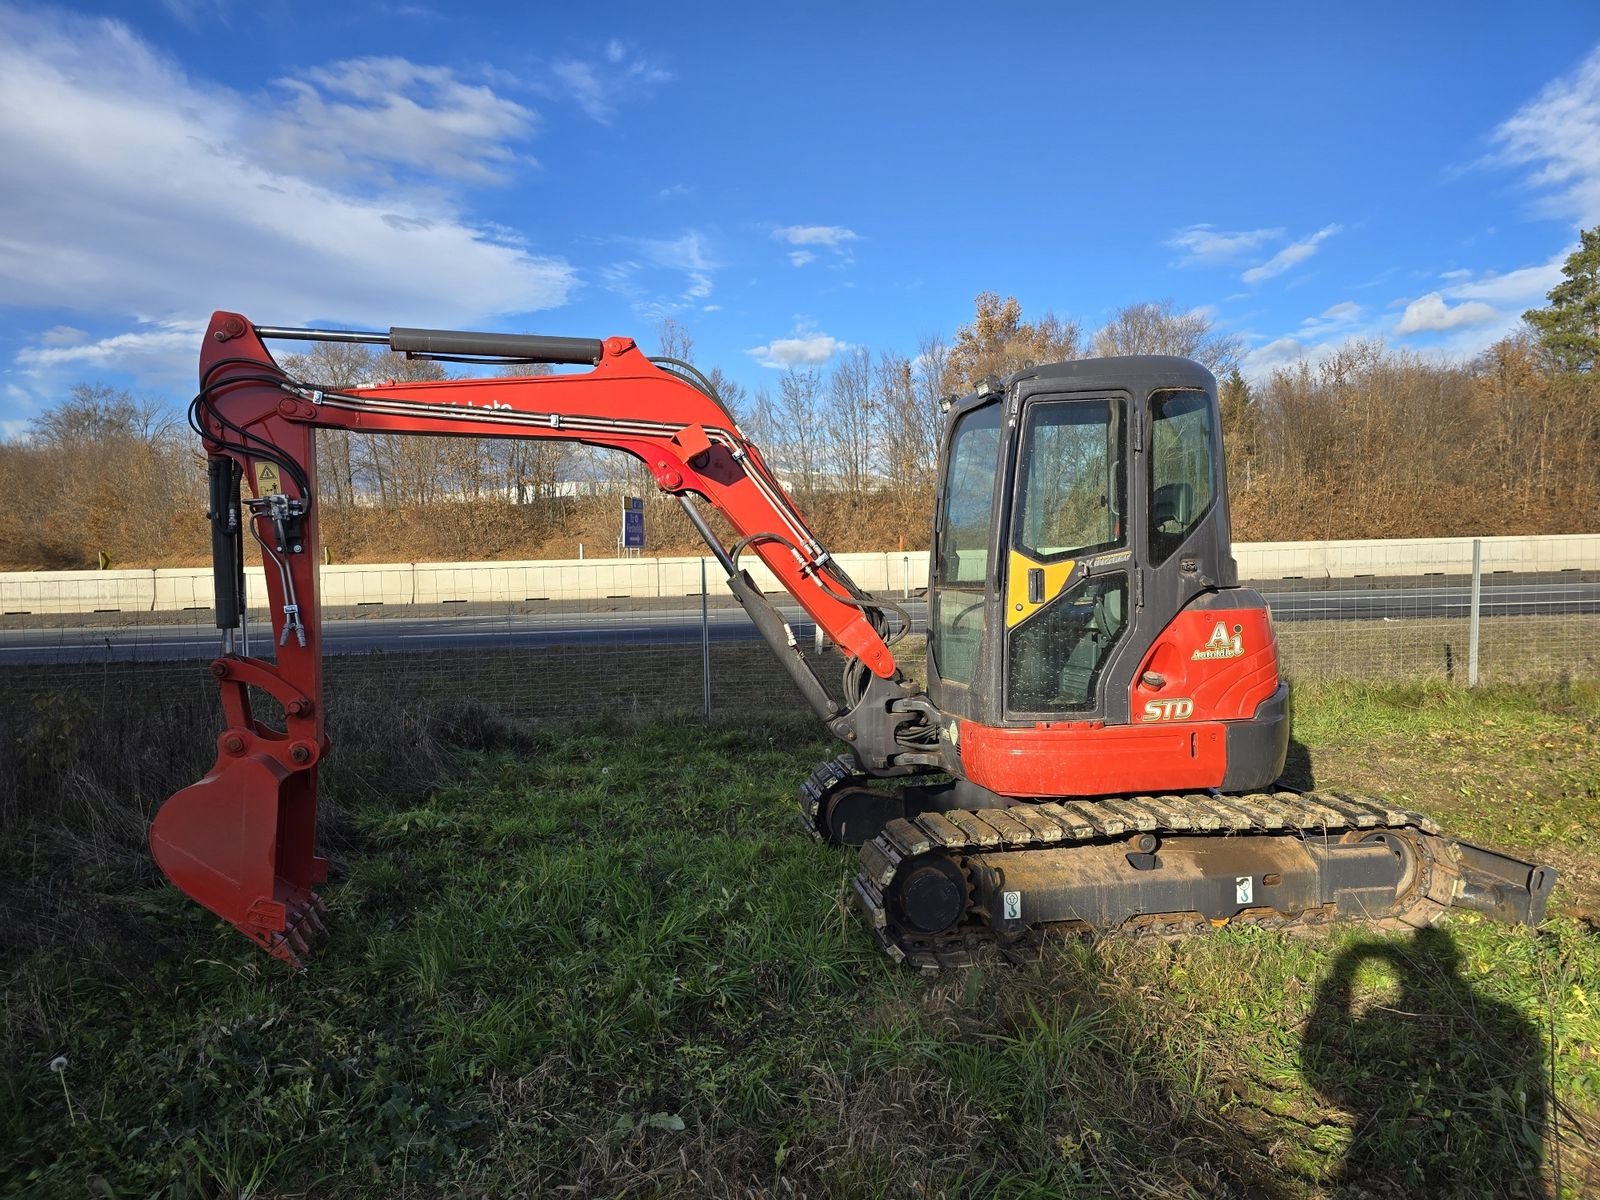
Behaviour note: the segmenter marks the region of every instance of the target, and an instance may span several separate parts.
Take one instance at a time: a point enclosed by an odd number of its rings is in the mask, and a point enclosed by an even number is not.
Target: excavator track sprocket
[[[1367,796],[1279,790],[1248,795],[1154,795],[930,813],[893,821],[862,848],[855,890],[876,938],[891,957],[925,971],[968,964],[989,945],[1011,952],[1034,941],[1042,931],[1174,936],[1245,924],[1274,929],[1310,928],[1344,920],[1429,924],[1450,906],[1472,909],[1507,922],[1539,923],[1557,872],[1447,837],[1427,817]]]

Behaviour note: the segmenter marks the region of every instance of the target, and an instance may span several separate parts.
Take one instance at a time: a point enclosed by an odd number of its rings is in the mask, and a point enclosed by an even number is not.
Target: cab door
[[[1125,394],[1029,397],[1022,403],[1005,560],[1004,619],[1004,717],[1008,723],[1103,716],[1101,680],[1125,643],[1133,620],[1134,570],[1128,515],[1128,435],[1131,403]]]
[[[978,716],[985,690],[982,680],[995,654],[986,635],[994,623],[992,615],[997,603],[995,553],[1003,471],[1003,406],[999,397],[956,414],[941,454],[941,482],[936,500],[935,523],[930,562],[928,683],[930,696],[943,711],[960,716]]]

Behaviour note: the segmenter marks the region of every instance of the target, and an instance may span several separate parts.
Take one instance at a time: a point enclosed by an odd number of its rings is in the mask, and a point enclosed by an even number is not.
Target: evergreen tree
[[[1256,454],[1257,422],[1252,390],[1236,364],[1219,386],[1218,395],[1221,416],[1223,441],[1229,460],[1240,466],[1242,478],[1242,463]]]
[[[1567,371],[1591,371],[1600,359],[1600,226],[1581,232],[1581,247],[1567,258],[1562,270],[1567,279],[1548,292],[1549,307],[1527,311],[1523,316],[1535,329],[1543,345]]]

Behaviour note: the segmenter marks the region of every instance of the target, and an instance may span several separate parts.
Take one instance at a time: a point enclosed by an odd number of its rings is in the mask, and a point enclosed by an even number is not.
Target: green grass
[[[193,765],[181,750],[194,714],[174,709],[120,734],[67,705],[48,710],[26,743],[27,794],[14,782],[0,862],[9,927],[0,939],[0,1192],[48,1196],[374,1196],[647,1195],[1279,1197],[1365,1195],[1538,1195],[1559,1166],[1566,1195],[1600,1190],[1600,944],[1585,919],[1585,888],[1557,890],[1566,912],[1537,933],[1456,917],[1435,937],[1346,929],[1311,938],[1239,929],[1181,942],[1053,941],[1036,961],[924,978],[894,967],[874,949],[848,898],[852,856],[813,844],[795,826],[792,789],[814,760],[835,752],[802,718],[518,731],[465,714],[407,714],[392,738],[393,702],[367,696],[333,715],[341,737],[326,783],[334,937],[304,973],[288,972],[152,877],[137,838],[147,808]],[[1593,688],[1463,692],[1442,686],[1302,688],[1296,726],[1319,786],[1403,795],[1454,830],[1594,872],[1600,696]]]

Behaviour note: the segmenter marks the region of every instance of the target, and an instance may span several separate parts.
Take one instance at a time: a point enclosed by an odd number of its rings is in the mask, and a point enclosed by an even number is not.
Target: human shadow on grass
[[[1344,1197],[1543,1197],[1548,1195],[1541,1172],[1547,1095],[1543,1045],[1538,1029],[1515,1008],[1478,992],[1460,973],[1460,955],[1450,934],[1434,927],[1417,931],[1410,942],[1364,938],[1341,951],[1319,989],[1301,1046],[1305,1079],[1329,1101],[1356,1115],[1354,1135],[1337,1176],[1335,1194]],[[1370,963],[1388,967],[1388,981],[1381,971],[1361,970]]]

